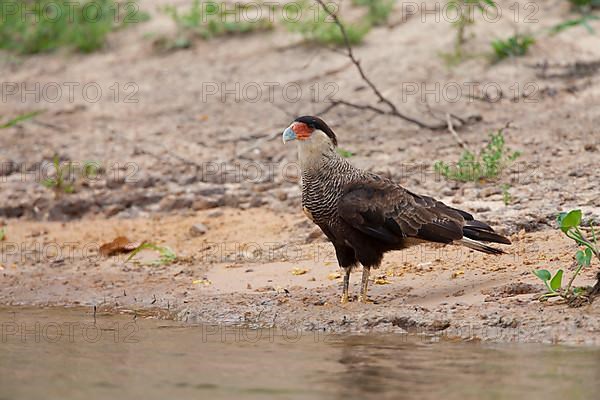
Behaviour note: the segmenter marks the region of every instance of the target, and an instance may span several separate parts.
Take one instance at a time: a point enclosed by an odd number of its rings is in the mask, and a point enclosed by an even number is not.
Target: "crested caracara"
[[[510,240],[498,234],[488,225],[475,219],[471,214],[448,206],[430,197],[415,194],[388,179],[355,167],[336,152],[337,138],[333,131],[322,119],[312,116],[304,116],[296,119],[283,133],[283,143],[296,139],[300,167],[302,175],[302,204],[304,212],[323,232],[334,246],[339,265],[344,271],[342,303],[348,302],[349,279],[352,268],[360,263],[363,267],[360,301],[367,302],[367,291],[370,268],[378,268],[386,251],[403,249],[423,242],[433,242],[446,244],[455,243],[489,254],[500,254],[504,252],[482,242],[510,244]]]

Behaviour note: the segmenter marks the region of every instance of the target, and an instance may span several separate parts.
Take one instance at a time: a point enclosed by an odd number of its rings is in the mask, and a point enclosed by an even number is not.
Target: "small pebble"
[[[199,223],[192,225],[190,228],[190,233],[193,237],[197,237],[203,235],[207,233],[208,229],[205,224],[200,223]]]

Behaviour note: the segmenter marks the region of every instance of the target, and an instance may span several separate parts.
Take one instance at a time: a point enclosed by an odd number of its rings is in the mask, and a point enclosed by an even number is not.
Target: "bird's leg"
[[[361,285],[361,290],[359,298],[359,302],[365,303],[369,302],[367,294],[368,288],[368,281],[370,270],[370,268],[363,266],[363,269]]]
[[[349,289],[349,282],[351,269],[349,268],[345,268],[344,271],[343,286],[343,290],[341,299],[341,303],[343,304],[348,303],[349,295],[348,297]]]

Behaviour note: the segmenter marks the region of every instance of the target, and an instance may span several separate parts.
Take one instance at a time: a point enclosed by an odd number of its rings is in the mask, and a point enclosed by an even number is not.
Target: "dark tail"
[[[474,220],[467,220],[466,224],[463,228],[463,237],[461,243],[470,248],[489,254],[502,254],[505,252],[503,251],[479,242],[488,242],[504,244],[511,244],[511,241],[507,238],[494,232],[490,226],[482,222]]]

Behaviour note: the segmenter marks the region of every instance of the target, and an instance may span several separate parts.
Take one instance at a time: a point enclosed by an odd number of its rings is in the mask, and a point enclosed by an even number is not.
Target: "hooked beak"
[[[295,133],[290,126],[283,132],[283,142],[284,144],[289,141],[296,140],[297,138]]]

